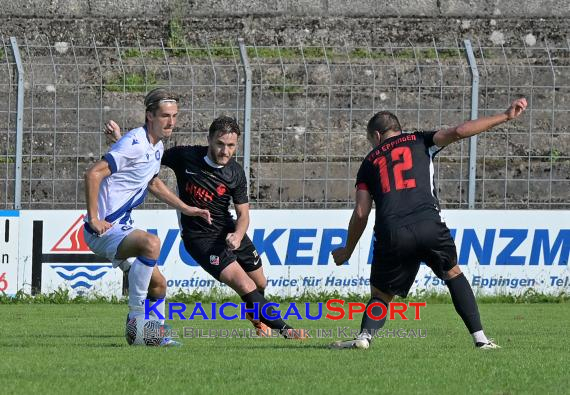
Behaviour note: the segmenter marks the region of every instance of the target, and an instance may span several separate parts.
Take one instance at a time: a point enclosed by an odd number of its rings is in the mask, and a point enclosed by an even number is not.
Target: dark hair
[[[211,138],[218,132],[222,134],[235,133],[240,137],[241,132],[237,121],[233,118],[226,116],[220,116],[214,120],[210,126],[208,136]]]
[[[156,88],[147,93],[144,102],[144,104],[147,112],[151,112],[155,114],[160,105],[165,102],[174,102],[178,103],[179,97],[173,93],[163,88]]]
[[[370,136],[375,130],[382,134],[390,130],[395,131],[401,131],[402,129],[399,121],[397,117],[392,113],[388,111],[380,111],[373,116],[369,121],[367,125],[367,132]]]

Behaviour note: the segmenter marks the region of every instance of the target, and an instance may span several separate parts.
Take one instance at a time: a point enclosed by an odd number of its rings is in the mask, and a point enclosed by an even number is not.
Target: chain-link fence
[[[355,173],[369,148],[365,136],[365,125],[374,112],[384,109],[395,112],[406,129],[433,130],[470,119],[472,78],[463,40],[452,46],[385,43],[383,47],[359,46],[260,46],[244,40],[252,74],[250,198],[253,208],[352,208]],[[23,137],[21,191],[21,208],[84,208],[83,171],[109,148],[102,131],[106,119],[114,119],[125,129],[140,126],[144,120],[143,97],[152,87],[167,86],[181,95],[178,129],[166,146],[181,144],[206,144],[206,130],[214,117],[224,114],[236,117],[243,125],[244,113],[245,74],[237,43],[202,43],[198,46],[177,42],[161,42],[155,47],[143,47],[136,42],[102,46],[94,39],[89,43],[29,41],[17,38],[24,74]],[[570,191],[570,134],[569,130],[570,70],[570,46],[541,44],[515,47],[485,47],[471,39],[479,76],[479,117],[505,110],[513,98],[523,95],[529,100],[529,110],[520,118],[479,136],[477,142],[475,196],[475,208],[568,208]],[[17,72],[11,39],[0,36],[0,142],[0,208],[14,208],[16,178]],[[444,208],[468,208],[469,140],[463,140],[444,149],[437,157],[435,172],[438,182],[440,199]],[[161,175],[174,188],[173,174],[165,168]],[[145,207],[164,207],[150,197]],[[243,149],[237,159],[243,161]]]

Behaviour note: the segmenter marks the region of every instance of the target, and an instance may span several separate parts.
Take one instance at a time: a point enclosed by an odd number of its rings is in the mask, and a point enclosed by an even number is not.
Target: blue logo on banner
[[[473,228],[450,229],[450,233],[455,240],[458,253],[458,264],[466,266],[471,258],[479,266],[525,266],[567,266],[570,261],[570,230],[491,228],[479,233]],[[333,265],[330,252],[346,243],[348,233],[346,229],[336,228],[323,228],[320,237],[317,228],[278,228],[272,229],[254,228],[252,240],[259,255],[263,256],[264,262],[270,265],[310,266],[315,265]],[[165,264],[177,241],[179,233],[179,229],[168,229],[166,234],[159,234],[158,229],[146,229],[149,233],[159,236],[162,242],[158,263],[159,267]],[[180,241],[178,251],[179,257],[184,264],[191,266],[199,266],[186,250],[184,244]],[[372,263],[375,241],[373,236],[370,243],[366,248],[368,265]],[[277,245],[282,241],[282,247]]]
[[[62,279],[72,282],[70,285],[73,290],[81,287],[87,289],[93,287],[93,282],[100,279],[107,274],[112,267],[112,265],[50,265]]]

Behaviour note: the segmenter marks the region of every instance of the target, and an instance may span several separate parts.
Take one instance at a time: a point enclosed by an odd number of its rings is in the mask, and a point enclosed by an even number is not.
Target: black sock
[[[463,320],[465,325],[469,331],[469,333],[473,333],[482,330],[480,316],[474,294],[471,287],[463,273],[445,282],[449,289],[453,303],[457,312]]]
[[[254,307],[254,303],[258,303],[259,318],[261,322],[262,322],[268,326],[272,329],[283,330],[291,329],[293,328],[286,324],[283,320],[279,318],[271,320],[266,318],[261,314],[261,310],[263,306],[269,302],[265,298],[257,289],[245,295],[241,296],[241,299],[246,303],[246,307],[250,309]],[[266,309],[267,314],[274,316],[276,313],[271,306]]]
[[[265,296],[265,288],[261,289],[257,288],[259,289],[257,289],[259,293],[263,296]]]
[[[383,318],[379,320],[375,320],[369,317],[366,311],[363,315],[361,325],[361,333],[366,332],[372,336],[367,340],[371,341],[372,338],[385,323],[388,312],[388,307],[386,303],[380,299],[372,297],[367,303],[366,310],[368,310],[368,306],[374,303],[380,303],[386,307],[386,313]],[[371,308],[371,312],[373,316],[381,316],[383,312],[383,308],[377,305]]]

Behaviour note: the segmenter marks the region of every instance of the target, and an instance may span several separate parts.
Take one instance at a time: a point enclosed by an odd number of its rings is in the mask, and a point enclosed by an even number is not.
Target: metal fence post
[[[14,199],[14,209],[19,210],[21,209],[22,168],[22,157],[23,135],[24,96],[24,72],[21,59],[18,45],[15,37],[10,38],[14,58],[17,68],[18,85],[17,100],[16,138],[16,149],[15,172],[14,188],[15,192]]]
[[[245,91],[244,114],[244,126],[243,151],[244,153],[243,166],[247,182],[247,191],[249,197],[250,187],[250,172],[251,150],[251,115],[252,93],[252,73],[246,49],[243,38],[238,38],[239,49],[245,75]]]
[[[467,54],[472,76],[471,97],[471,120],[474,120],[478,118],[478,106],[479,84],[479,74],[470,40],[464,40],[465,49]],[[469,144],[469,173],[468,196],[468,209],[475,209],[476,174],[477,144],[477,135],[470,137]]]

